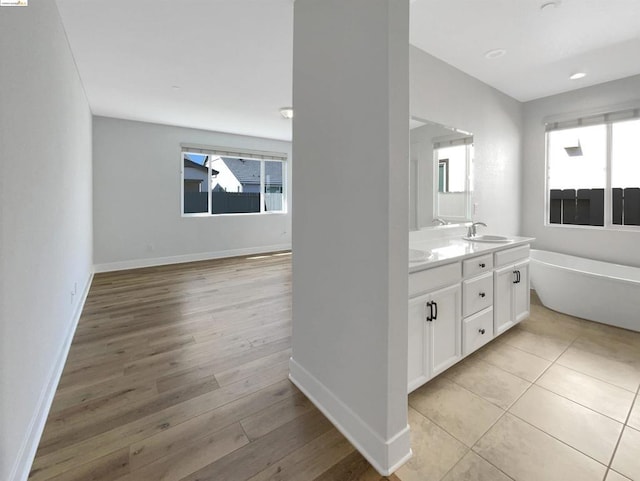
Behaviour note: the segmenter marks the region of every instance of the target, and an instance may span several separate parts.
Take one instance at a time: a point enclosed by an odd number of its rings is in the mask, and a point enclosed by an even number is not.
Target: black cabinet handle
[[[486,264],[484,263],[480,263],[479,266],[481,268],[485,268],[486,266]]]
[[[432,318],[433,320],[437,320],[438,312],[438,307],[436,302],[434,301],[432,301],[432,307],[436,308],[435,309],[435,313],[432,314]]]
[[[482,335],[484,335],[486,331],[484,330],[486,329],[483,328],[479,329],[479,333]]]
[[[486,294],[484,292],[480,292],[479,295],[481,298],[484,298]]]
[[[432,320],[432,302],[430,301],[426,303],[426,310],[425,308],[426,314],[426,320],[427,322],[431,322]]]
[[[521,279],[523,279],[520,276],[520,271],[516,270],[512,272],[514,273],[512,274],[516,277],[515,278],[513,282],[515,284],[520,284]]]

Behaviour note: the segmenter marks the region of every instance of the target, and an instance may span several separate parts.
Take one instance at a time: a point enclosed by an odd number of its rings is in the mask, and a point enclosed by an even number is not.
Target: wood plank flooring
[[[291,258],[288,252],[269,255],[228,259],[99,274],[94,278],[29,478],[33,481],[225,481],[297,480],[302,481],[378,481],[383,479],[314,406],[288,380],[288,359],[291,353]]]

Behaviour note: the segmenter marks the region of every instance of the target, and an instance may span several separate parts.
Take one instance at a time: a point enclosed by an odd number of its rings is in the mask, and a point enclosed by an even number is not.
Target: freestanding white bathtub
[[[574,316],[640,332],[640,268],[619,265],[547,251],[531,250],[530,274],[532,286],[536,291],[543,305],[551,309]]]

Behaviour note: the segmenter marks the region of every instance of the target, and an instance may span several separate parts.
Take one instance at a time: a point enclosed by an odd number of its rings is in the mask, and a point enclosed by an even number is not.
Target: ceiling
[[[93,114],[286,140],[291,139],[291,122],[280,115],[279,108],[292,105],[292,91],[293,1],[287,0],[56,0]]]
[[[557,6],[541,9],[542,5],[552,0],[416,0],[412,2],[410,38],[412,44],[438,58],[520,101],[526,101],[633,75],[640,74],[640,0],[563,0],[555,2]],[[490,60],[484,54],[497,49],[507,50],[504,56]],[[579,80],[570,80],[569,76],[577,72],[584,72],[588,76]]]
[[[291,105],[292,94],[293,0],[56,0],[94,114],[122,118],[286,140],[291,140],[291,121],[280,117],[279,108]],[[520,101],[525,101],[640,73],[640,0],[563,0],[554,8],[540,9],[547,0],[412,0],[410,41],[414,45]],[[507,54],[492,60],[485,58],[485,52],[504,48]],[[588,74],[583,80],[571,81],[567,77],[579,70]]]

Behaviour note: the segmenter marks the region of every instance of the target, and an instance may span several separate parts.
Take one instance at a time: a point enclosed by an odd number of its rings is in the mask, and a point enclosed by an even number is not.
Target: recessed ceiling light
[[[550,11],[558,7],[559,5],[559,1],[552,1],[544,3],[540,6],[540,11]]]
[[[292,119],[294,114],[293,109],[292,107],[285,107],[280,109],[280,113],[284,119]]]
[[[495,59],[499,58],[505,55],[507,50],[500,48],[499,49],[495,49],[488,51],[484,54],[485,58],[492,60]]]
[[[569,76],[570,81],[571,80],[577,80],[585,77],[586,75],[586,73],[582,72],[577,72]]]

